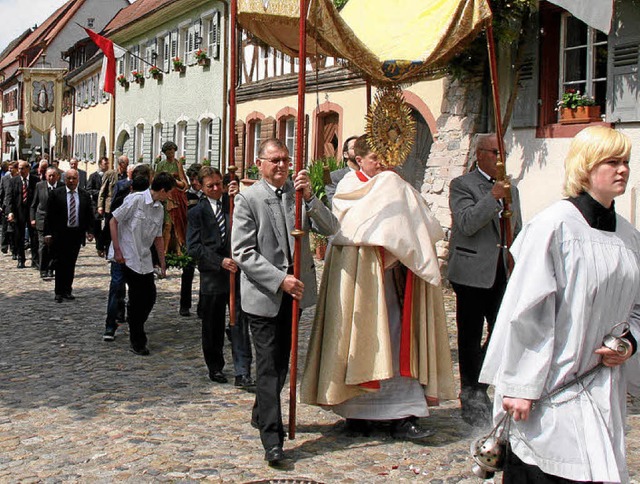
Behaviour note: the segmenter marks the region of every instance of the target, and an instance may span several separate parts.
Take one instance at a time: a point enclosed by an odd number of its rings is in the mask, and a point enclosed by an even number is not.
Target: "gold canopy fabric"
[[[491,18],[491,10],[486,0],[350,0],[340,14],[330,0],[309,0],[307,20],[307,55],[312,56],[318,54],[337,57],[346,60],[350,68],[357,71],[364,77],[379,85],[402,82],[412,82],[441,74],[441,69],[449,59],[462,50]],[[272,47],[294,57],[298,57],[299,45],[299,0],[238,0],[238,22],[241,27]]]

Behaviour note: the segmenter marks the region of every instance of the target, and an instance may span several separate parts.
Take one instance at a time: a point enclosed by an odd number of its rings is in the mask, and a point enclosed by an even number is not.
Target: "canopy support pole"
[[[230,60],[229,65],[231,70],[230,77],[228,130],[229,128],[228,157],[228,171],[230,175],[230,182],[236,180],[235,149],[235,141],[236,109],[237,105],[236,98],[238,65],[237,38],[237,0],[231,0],[230,4],[230,20],[229,24],[230,32]],[[236,325],[236,274],[230,271],[229,278],[229,318],[230,326]],[[234,206],[234,200],[235,196],[229,196],[229,225],[228,236],[231,237]]]
[[[300,0],[299,38],[298,107],[297,113],[295,167],[295,175],[303,169],[304,147],[306,77],[306,32],[307,0]],[[294,299],[292,305],[291,350],[290,391],[288,433],[291,440],[295,439],[296,421],[297,386],[298,334],[298,328],[300,308],[298,300]],[[296,191],[295,200],[295,229],[292,233],[294,240],[294,256],[293,265],[294,277],[299,280],[301,276],[300,264],[302,238],[305,233],[302,229],[302,191]]]
[[[495,44],[493,32],[492,23],[490,22],[487,27],[486,32],[490,72],[495,122],[495,131],[497,139],[499,153],[496,165],[497,169],[497,173],[496,180],[504,182],[508,194],[503,200],[503,209],[500,221],[502,242],[501,240],[502,250],[507,250],[507,278],[513,269],[513,260],[509,254],[509,250],[513,241],[513,234],[511,220],[512,213],[510,208],[511,202],[511,184],[509,179],[506,175],[506,153],[503,136],[502,121],[498,83],[497,65]]]

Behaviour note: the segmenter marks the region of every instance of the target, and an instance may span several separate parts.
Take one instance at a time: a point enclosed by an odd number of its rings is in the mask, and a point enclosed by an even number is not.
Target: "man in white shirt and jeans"
[[[125,282],[129,288],[129,320],[131,351],[139,355],[149,355],[144,325],[155,303],[156,297],[156,290],[154,278],[154,270],[150,248],[152,243],[156,248],[160,262],[162,278],[166,275],[166,270],[162,228],[164,216],[163,202],[167,200],[169,193],[175,185],[175,179],[167,173],[160,173],[153,179],[150,189],[129,195],[121,206],[113,212],[110,226],[112,241],[109,258],[124,265]]]

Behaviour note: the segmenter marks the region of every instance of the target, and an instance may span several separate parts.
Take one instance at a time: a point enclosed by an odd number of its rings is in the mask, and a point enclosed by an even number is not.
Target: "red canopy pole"
[[[296,174],[303,169],[304,147],[305,109],[306,79],[306,28],[307,0],[300,0],[299,41],[298,104],[296,134],[295,169]],[[289,420],[288,427],[289,439],[295,439],[297,387],[298,332],[299,314],[300,310],[298,301],[294,299],[292,307],[292,323],[290,385]],[[295,230],[291,233],[294,237],[294,277],[299,280],[301,276],[300,266],[301,262],[300,257],[303,232],[302,227],[302,192],[297,190],[295,201]]]
[[[512,244],[513,240],[513,234],[511,220],[512,213],[510,208],[511,202],[511,184],[509,179],[506,175],[505,154],[506,153],[503,136],[501,111],[498,84],[498,77],[495,45],[493,33],[492,23],[489,23],[486,30],[491,83],[493,99],[495,120],[495,129],[498,145],[499,154],[496,165],[497,171],[496,179],[504,182],[507,191],[507,195],[503,200],[503,209],[500,221],[502,236],[503,249],[507,251],[507,255],[508,275],[510,275],[513,265],[513,261],[508,251]]]
[[[230,77],[229,104],[229,138],[228,149],[229,153],[228,166],[228,171],[230,175],[230,182],[237,178],[235,174],[237,168],[235,164],[235,144],[236,138],[235,134],[236,114],[236,96],[238,65],[237,40],[237,0],[231,0],[230,5],[230,20],[229,24],[230,32],[230,60],[229,65],[231,70]],[[229,315],[230,325],[234,326],[236,322],[236,273],[230,273],[229,278],[230,287],[229,298]],[[234,207],[234,196],[229,196],[229,224],[228,237],[231,233]]]

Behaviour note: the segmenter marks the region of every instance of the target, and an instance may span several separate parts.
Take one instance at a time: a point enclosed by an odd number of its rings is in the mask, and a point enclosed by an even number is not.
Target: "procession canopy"
[[[468,45],[491,18],[491,11],[487,0],[426,0],[419,2],[412,0],[350,0],[340,13],[330,0],[310,0],[307,15],[307,52],[309,56],[323,55],[336,57],[345,61],[348,67],[378,86],[410,82],[443,76],[446,63]],[[238,24],[263,42],[293,57],[298,57],[300,4],[299,0],[238,0]]]

